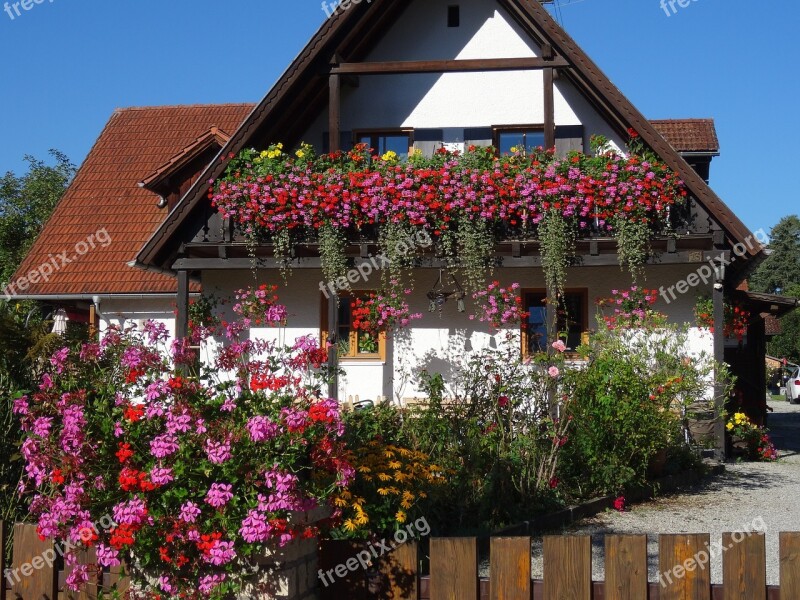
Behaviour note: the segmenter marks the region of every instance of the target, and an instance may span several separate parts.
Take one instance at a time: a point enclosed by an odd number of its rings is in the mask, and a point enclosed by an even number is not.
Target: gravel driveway
[[[769,425],[773,439],[781,454],[781,460],[775,463],[744,463],[727,465],[727,472],[680,494],[634,506],[629,512],[621,513],[610,511],[570,526],[564,533],[593,535],[593,580],[605,580],[602,565],[604,533],[633,534],[648,534],[649,581],[657,581],[657,535],[661,533],[711,533],[711,543],[721,540],[722,532],[740,531],[763,519],[766,529],[768,584],[778,585],[778,533],[782,531],[800,531],[800,405],[792,406],[785,402],[770,402],[775,411],[770,417]],[[542,540],[536,537],[533,546],[533,578],[542,578]],[[711,561],[712,583],[722,583],[722,558],[720,554]]]

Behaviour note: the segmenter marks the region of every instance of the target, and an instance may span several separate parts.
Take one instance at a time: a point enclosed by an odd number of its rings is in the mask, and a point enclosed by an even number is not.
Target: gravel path
[[[727,465],[726,473],[677,495],[662,498],[633,507],[629,512],[621,513],[610,511],[570,526],[564,533],[593,535],[593,579],[603,581],[603,533],[648,534],[649,580],[657,581],[657,535],[663,533],[711,533],[711,543],[721,542],[722,533],[755,528],[766,530],[768,585],[778,585],[778,533],[782,531],[800,531],[800,405],[791,406],[785,402],[771,402],[775,412],[771,414],[769,424],[773,439],[781,454],[781,460],[775,463],[744,463]],[[535,538],[533,549],[533,578],[542,578],[542,538]],[[722,558],[720,554],[711,560],[712,583],[722,583]]]

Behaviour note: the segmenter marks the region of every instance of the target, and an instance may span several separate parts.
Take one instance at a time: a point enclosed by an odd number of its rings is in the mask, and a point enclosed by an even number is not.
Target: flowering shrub
[[[428,488],[442,484],[444,480],[441,470],[431,462],[426,454],[386,442],[379,436],[355,449],[348,459],[356,471],[354,482],[348,489],[340,490],[334,500],[334,505],[341,509],[343,522],[338,532],[341,537],[354,538],[365,538],[376,532],[393,532],[407,522],[421,515],[419,503],[428,497]]]
[[[408,303],[404,300],[403,295],[408,296],[413,292],[409,289],[398,291],[396,285],[392,285],[388,292],[371,293],[366,297],[355,297],[352,304],[352,325],[354,329],[367,333],[371,337],[376,340],[381,333],[389,332],[395,329],[408,326],[411,321],[422,318],[420,313],[411,314]]]
[[[608,330],[637,328],[660,317],[652,308],[657,300],[657,291],[645,289],[634,286],[627,290],[612,290],[612,297],[597,299],[596,304],[603,310],[603,319]]]
[[[778,454],[776,449],[770,439],[766,429],[755,424],[743,413],[737,411],[728,421],[726,425],[727,431],[733,436],[735,441],[739,441],[743,443],[747,449],[748,457],[753,460],[762,461],[774,461],[778,459]]]
[[[498,329],[504,325],[522,323],[529,314],[523,310],[522,298],[519,292],[521,285],[513,282],[508,288],[502,287],[498,281],[493,281],[487,288],[474,293],[473,298],[477,304],[477,314],[469,317],[474,320],[477,316],[479,321],[489,323],[491,327]]]
[[[731,338],[735,337],[741,342],[746,334],[750,324],[751,318],[751,313],[738,305],[725,302],[724,307],[724,326],[723,333],[726,338]],[[705,296],[699,298],[695,306],[695,313],[698,327],[704,327],[709,329],[713,334],[714,330],[713,300]]]
[[[65,348],[55,353],[36,393],[15,400],[14,410],[22,421],[26,481],[23,486],[34,493],[30,509],[42,538],[57,538],[97,549],[97,565],[73,568],[66,584],[75,590],[98,576],[100,569],[124,562],[159,580],[150,597],[221,598],[238,589],[248,561],[268,545],[283,545],[294,539],[313,536],[317,529],[296,515],[330,504],[332,498],[352,481],[354,472],[346,457],[338,403],[319,395],[326,379],[317,342],[303,337],[286,349],[269,342],[239,338],[246,325],[238,322],[227,325],[228,342],[194,377],[188,373],[195,358],[185,341],[166,346],[167,333],[163,325],[148,322],[142,330],[108,331],[100,343],[85,343],[78,352]],[[241,313],[258,322],[262,309],[267,322],[283,314],[265,289],[240,295]],[[107,514],[114,518],[114,527],[88,537],[80,535]],[[65,556],[67,564],[75,564],[74,552]]]

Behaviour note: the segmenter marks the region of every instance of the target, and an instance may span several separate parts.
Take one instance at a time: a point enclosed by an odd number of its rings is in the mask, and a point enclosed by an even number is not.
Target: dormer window
[[[500,155],[509,154],[513,153],[512,148],[520,149],[524,148],[526,152],[530,152],[539,147],[543,147],[545,143],[544,129],[543,126],[513,126],[509,127],[495,128],[494,135],[494,144]]]

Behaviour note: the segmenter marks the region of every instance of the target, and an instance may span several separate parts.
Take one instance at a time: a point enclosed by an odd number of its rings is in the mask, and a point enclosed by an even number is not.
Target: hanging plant
[[[571,258],[574,254],[576,231],[573,223],[562,215],[559,210],[551,208],[543,217],[539,225],[538,233],[545,283],[550,298],[562,297],[565,287],[567,270]]]
[[[612,219],[612,224],[617,242],[618,260],[622,270],[627,269],[631,275],[634,284],[645,278],[645,271],[644,267],[649,253],[650,238],[652,233],[647,220],[631,215],[615,215]]]
[[[289,275],[291,271],[290,266],[291,262],[292,250],[291,235],[289,230],[284,228],[277,230],[272,234],[273,250],[273,254],[276,261],[279,266],[280,273],[284,283],[287,283]]]
[[[346,252],[346,247],[347,241],[343,233],[326,222],[319,230],[319,250],[323,275],[326,282],[335,282],[342,277],[346,277],[348,266]]]
[[[486,278],[491,276],[493,271],[494,237],[484,221],[465,218],[459,221],[456,233],[456,238],[458,246],[458,267],[463,275],[464,285],[469,292],[476,292],[485,286]]]
[[[411,269],[414,263],[413,241],[415,233],[413,228],[408,222],[396,221],[390,221],[381,227],[379,235],[379,246],[380,252],[388,261],[388,265],[382,269],[382,277],[384,285],[399,290],[403,285],[403,274]]]

